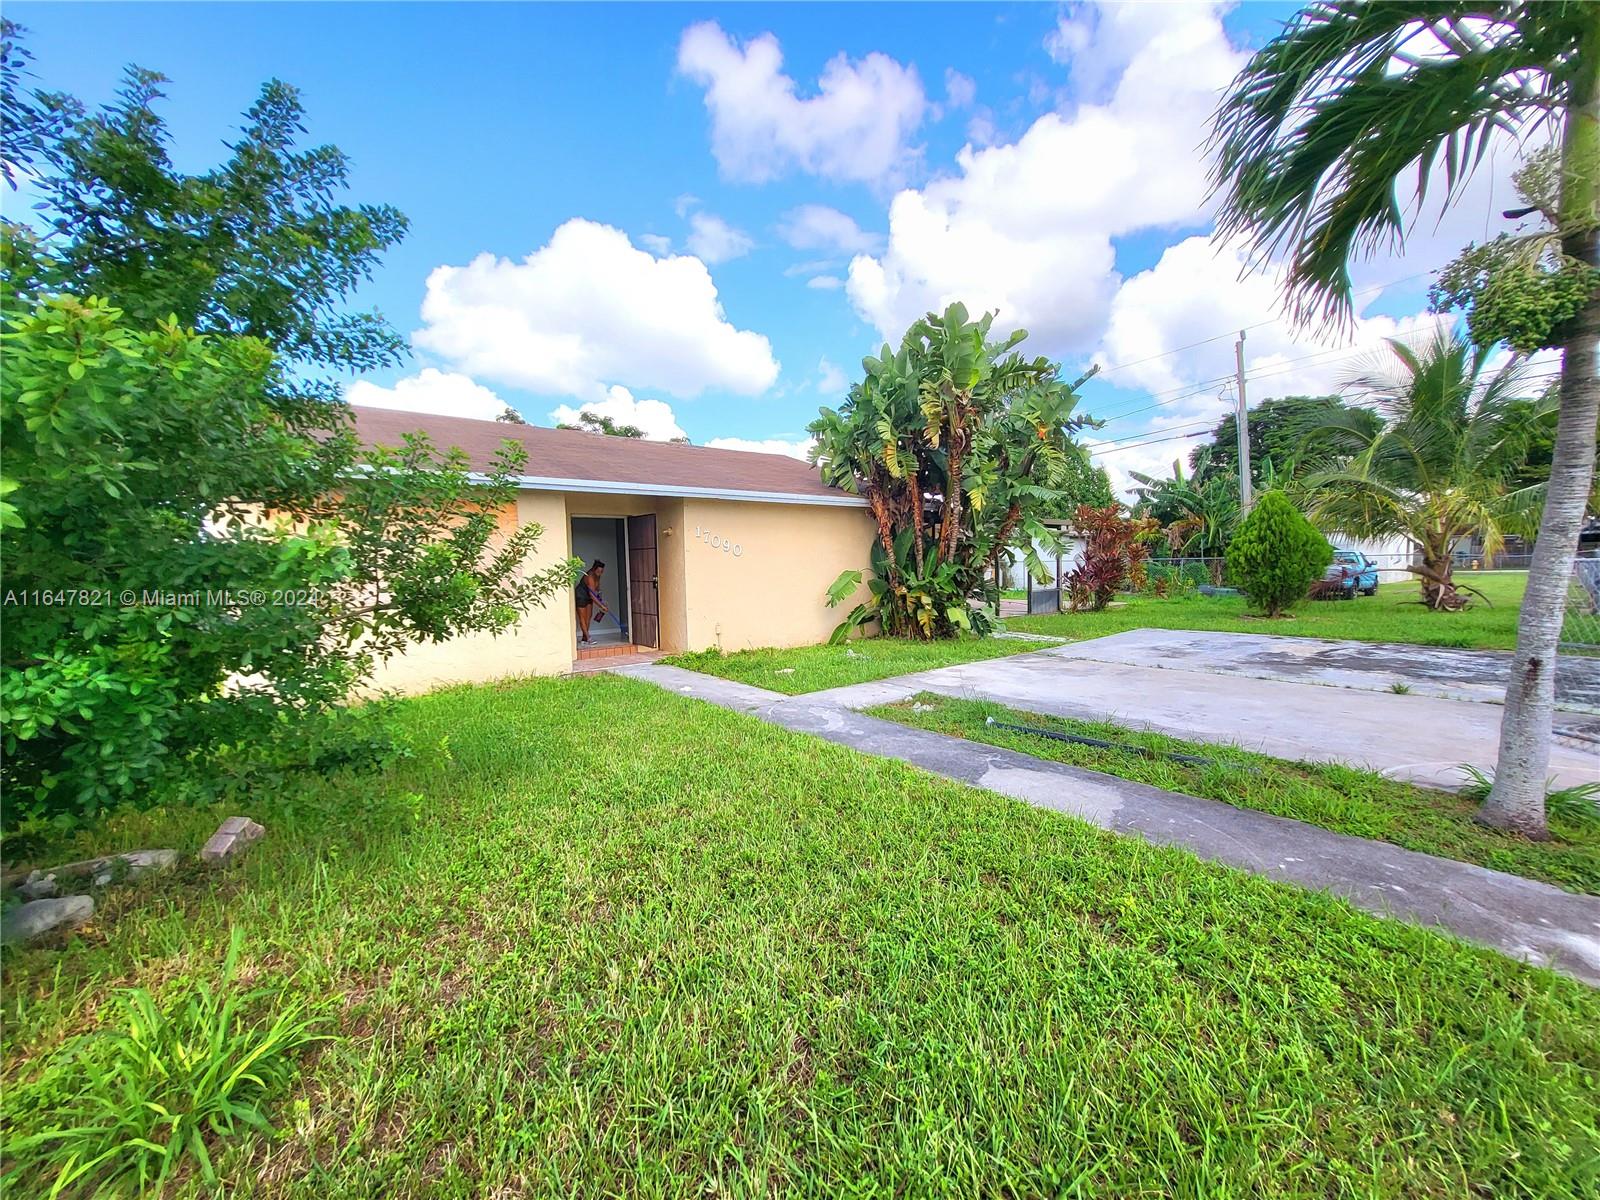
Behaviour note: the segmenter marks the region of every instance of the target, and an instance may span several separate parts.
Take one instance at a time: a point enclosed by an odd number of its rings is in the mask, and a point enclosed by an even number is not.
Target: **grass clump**
[[[782,649],[766,648],[724,653],[717,649],[672,655],[663,662],[787,694],[800,694],[951,665],[1012,655],[1041,649],[1037,641],[962,636],[957,638],[929,641],[884,637],[856,639],[844,645],[815,645]]]
[[[1591,1196],[1600,1154],[1600,991],[1445,936],[1357,912],[1344,902],[1253,877],[624,678],[605,676],[454,689],[404,702],[399,717],[417,754],[384,774],[261,796],[252,815],[271,831],[245,861],[205,888],[173,879],[109,894],[98,932],[6,955],[3,1088],[25,1087],[124,985],[173,995],[235,924],[249,929],[238,976],[279,978],[277,1007],[327,1005],[335,1040],[304,1060],[294,1090],[268,1115],[282,1135],[246,1134],[211,1147],[220,1188],[189,1172],[168,1183],[174,1200],[365,1200],[370,1197],[1133,1196]],[[101,850],[197,844],[193,810],[139,813],[103,831]]]
[[[301,1000],[291,999],[275,1012],[251,1016],[275,990],[240,991],[236,975],[243,931],[235,928],[218,983],[195,982],[164,1007],[146,987],[125,988],[110,996],[111,1019],[104,1030],[86,1035],[61,1050],[34,1081],[5,1091],[5,1184],[31,1194],[56,1196],[157,1195],[181,1171],[192,1170],[206,1186],[218,1184],[211,1147],[248,1129],[271,1134],[266,1107],[295,1075],[295,1051],[318,1039]]]
[[[1545,802],[1547,817],[1600,835],[1600,782],[1590,782],[1547,791]],[[1469,764],[1462,764],[1460,769],[1468,782],[1459,790],[1462,796],[1480,804],[1487,799],[1494,785],[1494,773]]]
[[[1600,821],[1594,821],[1593,789],[1567,789],[1585,795],[1555,799],[1549,810],[1553,840],[1534,841],[1485,827],[1472,820],[1481,798],[1469,788],[1455,793],[1426,788],[1339,764],[1292,762],[1224,745],[1194,742],[1105,722],[1093,722],[1020,711],[997,703],[924,693],[908,700],[867,710],[872,714],[916,727],[999,746],[1167,789],[1303,821],[1323,828],[1539,880],[1576,893],[1600,894]],[[1111,742],[1116,748],[1079,745],[998,727],[990,720]],[[1209,766],[1172,760],[1171,754],[1209,759]]]

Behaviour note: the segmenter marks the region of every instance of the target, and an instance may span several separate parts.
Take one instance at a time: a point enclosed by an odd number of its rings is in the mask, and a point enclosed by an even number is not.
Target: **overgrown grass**
[[[271,1133],[265,1107],[293,1075],[293,1053],[320,1039],[297,999],[282,1006],[264,1005],[273,988],[244,992],[236,986],[236,971],[244,930],[236,925],[218,984],[202,979],[185,995],[162,1007],[147,988],[127,988],[111,997],[114,1028],[85,1036],[47,1072],[7,1097],[7,1110],[41,1130],[5,1146],[13,1167],[2,1177],[6,1186],[42,1194],[157,1194],[184,1171],[196,1171],[207,1186],[218,1184],[208,1144],[253,1129]]]
[[[1550,883],[1570,891],[1600,895],[1600,825],[1573,817],[1570,808],[1556,808],[1550,814],[1553,841],[1537,842],[1486,828],[1471,820],[1478,803],[1471,797],[1425,788],[1340,764],[1295,763],[1233,747],[1194,742],[1110,723],[1086,721],[1026,712],[991,702],[923,693],[912,699],[867,710],[872,714],[908,725],[990,744],[1171,790],[1303,821],[1337,832],[1377,840]],[[1114,742],[1128,749],[1107,749],[1069,743],[989,725],[989,720]],[[1141,751],[1209,758],[1211,765],[1200,766],[1147,755]]]
[[[964,636],[957,639],[929,642],[895,638],[864,638],[839,646],[825,644],[782,649],[754,649],[725,654],[717,650],[677,654],[663,660],[667,663],[787,694],[800,694],[945,666],[1039,650],[1045,643],[1028,641]]]
[[[1192,595],[1166,600],[1145,596],[1122,597],[1122,605],[1097,613],[1064,613],[1057,615],[1007,618],[1006,628],[1080,640],[1141,628],[1209,630],[1415,644],[1461,648],[1506,649],[1514,648],[1518,610],[1526,580],[1525,573],[1459,573],[1460,580],[1482,590],[1493,606],[1478,601],[1465,612],[1433,613],[1417,602],[1418,588],[1412,581],[1382,584],[1375,596],[1333,601],[1303,602],[1288,617],[1270,620],[1253,614],[1245,598]]]
[[[190,869],[110,892],[92,930],[65,945],[5,955],[4,1100],[13,1135],[35,1131],[42,1116],[16,1114],[9,1099],[78,1033],[103,1026],[116,987],[142,985],[164,1000],[211,973],[233,926],[246,930],[240,977],[278,990],[280,1004],[330,1002],[339,1039],[300,1059],[300,1078],[274,1117],[286,1134],[211,1145],[230,1197],[729,1196],[1592,1196],[1600,1172],[1600,992],[1425,930],[1365,916],[1339,901],[1265,881],[614,676],[445,691],[401,707],[419,754],[384,777],[339,780],[258,799],[268,834],[241,866],[213,875]],[[154,812],[118,820],[70,852],[200,844],[215,813]],[[201,1179],[185,1177],[175,1195],[208,1195]]]

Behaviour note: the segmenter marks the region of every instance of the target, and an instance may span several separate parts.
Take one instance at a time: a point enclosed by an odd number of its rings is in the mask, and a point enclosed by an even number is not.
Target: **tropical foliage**
[[[1080,383],[1063,383],[1056,363],[1016,352],[1025,330],[991,341],[992,313],[974,321],[960,303],[913,323],[896,351],[888,346],[863,362],[864,376],[838,411],[826,407],[808,428],[818,441],[811,454],[826,481],[864,496],[877,526],[869,600],[855,606],[834,634],[837,639],[873,619],[889,634],[931,639],[989,628],[989,617],[968,602],[979,595],[993,607],[998,600],[990,575],[1005,548],[1020,540],[1029,569],[1040,579],[1047,574],[1033,543],[1054,544],[1057,536],[1042,520],[1060,500],[1077,452],[1069,437],[1083,423],[1072,416]],[[842,603],[859,589],[863,573],[848,570],[828,590],[830,604]]]
[[[1556,147],[1551,146],[1531,157],[1514,175],[1514,185],[1525,206],[1520,216],[1535,219],[1534,228],[1514,234],[1502,234],[1484,245],[1470,245],[1441,272],[1429,295],[1436,311],[1463,310],[1474,342],[1484,346],[1504,343],[1523,353],[1558,347],[1565,326],[1577,316],[1600,285],[1600,268],[1566,254],[1560,234],[1560,159]]]
[[[1549,134],[1559,140],[1553,208],[1562,262],[1600,269],[1600,21],[1594,0],[1505,0],[1489,4],[1455,0],[1404,0],[1376,5],[1353,0],[1324,0],[1306,7],[1251,59],[1230,87],[1215,116],[1213,178],[1221,198],[1216,232],[1248,243],[1262,258],[1286,257],[1286,291],[1297,313],[1347,319],[1351,313],[1350,260],[1401,241],[1432,185],[1451,203],[1497,138],[1530,140]],[[1564,349],[1557,435],[1502,722],[1500,768],[1482,819],[1538,837],[1544,834],[1543,796],[1554,695],[1553,672],[1577,541],[1590,491],[1600,410],[1600,288],[1592,287],[1569,317],[1538,333],[1503,321],[1501,335],[1532,338]]]
[[[1162,525],[1169,551],[1173,554],[1207,559],[1212,584],[1222,584],[1222,561],[1240,516],[1239,484],[1236,477],[1213,471],[1202,480],[1198,472],[1193,476],[1185,476],[1181,462],[1174,461],[1172,478],[1159,479],[1137,472],[1130,473],[1140,486],[1133,490],[1138,498],[1137,511],[1148,514]]]
[[[0,470],[4,480],[5,631],[0,676],[6,830],[73,822],[130,800],[147,806],[300,768],[326,769],[386,754],[380,707],[352,716],[341,704],[377,661],[415,642],[504,628],[569,580],[567,564],[524,572],[538,528],[497,529],[519,461],[510,450],[475,484],[463,456],[417,441],[385,451],[359,446],[335,385],[314,373],[394,362],[404,344],[377,314],[348,314],[339,307],[405,225],[389,208],[335,205],[347,166],[335,148],[296,149],[303,115],[292,88],[269,83],[223,167],[197,176],[176,171],[168,157],[156,75],[134,70],[113,106],[92,115],[68,97],[24,94],[14,28],[6,28],[6,153],[29,172],[48,234],[7,220],[0,229],[0,277],[5,303],[0,352]]]
[[[1074,516],[1073,529],[1084,541],[1083,552],[1077,565],[1065,581],[1072,610],[1098,612],[1105,608],[1117,591],[1125,587],[1138,591],[1145,586],[1145,564],[1148,557],[1148,542],[1157,532],[1158,524],[1152,517],[1130,518],[1116,505],[1099,508],[1080,506]]]
[[[1467,603],[1452,572],[1453,551],[1459,539],[1478,534],[1490,556],[1498,551],[1508,530],[1530,525],[1540,489],[1514,486],[1526,469],[1528,456],[1555,418],[1553,398],[1529,399],[1524,395],[1522,362],[1514,359],[1496,371],[1485,370],[1490,351],[1472,347],[1464,338],[1441,334],[1419,351],[1398,340],[1389,341],[1386,360],[1351,383],[1358,396],[1383,422],[1375,432],[1362,420],[1332,418],[1323,426],[1328,443],[1340,453],[1339,461],[1305,478],[1313,517],[1322,528],[1376,538],[1403,535],[1418,549],[1422,561],[1408,568],[1419,576],[1423,602],[1435,610],[1454,610]]]
[[[1332,547],[1281,491],[1269,491],[1259,498],[1241,524],[1228,549],[1227,562],[1230,578],[1258,608],[1273,618],[1305,598],[1311,585],[1319,578],[1332,559]]]

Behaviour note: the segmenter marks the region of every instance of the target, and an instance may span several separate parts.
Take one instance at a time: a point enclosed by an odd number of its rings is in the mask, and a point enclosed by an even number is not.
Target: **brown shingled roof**
[[[474,468],[485,469],[505,439],[519,441],[528,452],[523,474],[540,479],[636,484],[658,493],[679,487],[692,494],[713,490],[813,497],[836,503],[855,499],[847,493],[824,484],[814,466],[786,456],[633,439],[584,432],[360,406],[352,407],[358,434],[366,444],[398,446],[406,433],[425,432],[441,447],[458,447],[467,453]],[[581,483],[567,490],[582,491]]]

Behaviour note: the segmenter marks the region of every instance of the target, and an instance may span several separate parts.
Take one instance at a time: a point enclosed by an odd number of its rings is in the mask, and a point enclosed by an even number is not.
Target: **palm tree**
[[[1594,0],[1562,0],[1474,3],[1457,0],[1326,0],[1304,9],[1242,69],[1213,118],[1214,181],[1222,197],[1217,235],[1245,239],[1264,257],[1287,251],[1287,288],[1297,315],[1350,318],[1349,259],[1401,241],[1414,208],[1396,189],[1408,188],[1420,203],[1435,164],[1443,162],[1445,201],[1454,199],[1497,135],[1504,132],[1525,142],[1544,131],[1560,133],[1559,230],[1566,259],[1600,269],[1600,5]],[[1577,541],[1590,488],[1600,408],[1600,295],[1598,288],[1560,331],[1564,357],[1557,439],[1505,703],[1495,784],[1478,817],[1487,824],[1545,837],[1544,791],[1554,697],[1553,672]]]
[[[1202,469],[1205,462],[1203,458],[1197,461],[1195,475],[1186,476],[1180,461],[1174,461],[1172,478],[1159,479],[1137,472],[1130,473],[1141,486],[1134,491],[1140,498],[1138,508],[1162,521],[1170,551],[1205,559],[1214,586],[1222,583],[1225,553],[1241,516],[1237,480],[1225,474],[1216,473],[1201,481]]]
[[[1515,358],[1494,373],[1484,370],[1489,351],[1473,348],[1465,338],[1441,333],[1420,352],[1395,339],[1388,342],[1387,360],[1351,383],[1357,397],[1384,420],[1379,430],[1349,413],[1329,417],[1319,429],[1327,446],[1341,458],[1305,479],[1312,519],[1323,528],[1373,538],[1403,535],[1420,551],[1421,563],[1408,568],[1420,577],[1423,603],[1438,611],[1465,607],[1452,575],[1453,552],[1459,539],[1476,534],[1483,538],[1487,555],[1500,549],[1508,525],[1525,512],[1530,490],[1515,486],[1555,409],[1554,398],[1530,401],[1520,395],[1524,364]]]

